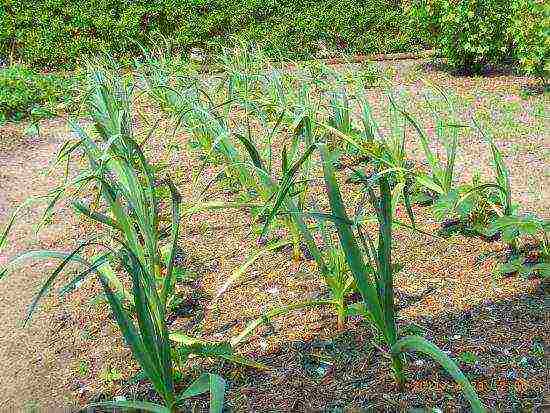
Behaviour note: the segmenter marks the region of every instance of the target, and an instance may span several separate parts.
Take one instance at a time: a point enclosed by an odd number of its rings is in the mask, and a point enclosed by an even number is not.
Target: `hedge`
[[[410,25],[414,26],[417,34],[434,44],[440,55],[446,58],[447,62],[452,68],[473,73],[482,73],[486,65],[497,65],[507,62],[515,62],[525,73],[539,77],[544,81],[550,77],[550,2],[546,0],[410,0]]]
[[[58,110],[68,110],[74,102],[72,90],[77,88],[80,77],[72,72],[70,76],[59,73],[43,74],[31,69],[16,64],[9,67],[0,69],[0,126],[6,121],[17,121],[28,118],[34,120],[54,116]]]
[[[184,51],[197,47],[210,51],[226,45],[229,39],[239,39],[260,44],[269,55],[291,58],[306,58],[314,56],[323,50],[330,54],[341,52],[357,53],[397,52],[418,49],[422,46],[408,26],[408,19],[399,0],[164,0],[0,0],[0,58],[6,59],[10,57],[36,67],[72,67],[84,54],[105,51],[122,59],[139,53],[138,43],[148,46],[155,42],[155,34],[160,33],[177,49]]]

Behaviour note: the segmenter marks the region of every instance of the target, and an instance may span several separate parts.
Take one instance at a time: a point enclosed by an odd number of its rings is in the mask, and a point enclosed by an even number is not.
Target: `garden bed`
[[[499,410],[540,410],[546,401],[548,300],[538,280],[518,277],[497,278],[492,274],[505,244],[460,236],[444,239],[414,234],[401,228],[394,232],[394,259],[405,267],[395,278],[399,328],[403,331],[423,335],[456,358],[487,406]],[[334,314],[322,308],[292,312],[259,329],[239,351],[270,367],[265,372],[224,363],[194,362],[192,369],[210,368],[224,376],[228,383],[226,407],[238,411],[348,409],[371,409],[375,411],[400,411],[417,407],[437,407],[446,411],[467,410],[467,404],[453,380],[433,362],[417,356],[407,357],[408,382],[402,390],[394,383],[388,361],[381,353],[382,344],[360,318],[351,318],[345,331],[337,334]],[[3,293],[12,297],[13,307],[3,309],[2,346],[8,349],[1,360],[4,396],[0,402],[2,408],[40,407],[61,408],[116,397],[155,398],[147,383],[129,383],[137,370],[105,303],[90,298],[100,287],[91,283],[62,301],[51,298],[28,330],[15,329],[44,273],[40,269],[30,272],[21,270],[12,275]],[[171,326],[210,340],[230,339],[267,310],[308,298],[322,298],[328,293],[311,260],[292,260],[287,249],[259,259],[213,306],[211,297],[250,253],[258,240],[250,231],[250,216],[247,211],[229,210],[196,214],[181,226],[180,243],[186,267],[194,277],[190,285],[177,285],[184,304],[171,317]],[[391,80],[393,89],[405,93],[413,112],[434,129],[420,95],[428,89],[424,81],[439,83],[456,103],[463,119],[475,112],[483,116],[510,168],[513,193],[525,211],[534,211],[548,219],[550,196],[544,185],[548,169],[548,154],[542,150],[548,142],[548,96],[524,96],[521,87],[535,82],[529,79],[506,76],[487,78],[454,78],[416,60],[379,65]],[[4,222],[8,208],[50,187],[56,176],[42,175],[52,151],[65,141],[68,134],[59,121],[43,121],[41,138],[23,138],[20,144],[2,142],[2,187],[8,189],[6,199],[0,199],[0,216]],[[185,201],[195,195],[191,181],[202,161],[187,150],[189,137],[183,132],[170,139],[158,132],[147,147],[148,157],[165,163]],[[95,231],[88,223],[74,222],[66,213],[53,215],[48,231],[30,245],[63,249],[74,245],[79,235]],[[490,175],[489,155],[479,135],[463,133],[457,181],[470,180],[473,168]],[[23,239],[30,231],[35,210],[10,237],[8,256],[30,247]],[[420,229],[434,234],[440,226],[426,207],[413,206]],[[374,87],[367,93],[375,115],[383,114],[387,104],[380,88]],[[164,117],[145,99],[138,104],[148,120]],[[214,186],[209,196],[223,201],[235,199],[224,186]],[[422,161],[418,145],[411,143],[409,150],[415,160]],[[343,184],[344,196],[352,196],[357,187]],[[189,402],[204,409],[206,398]],[[159,130],[169,130],[170,122],[165,118]],[[208,168],[202,175],[205,180],[215,172]],[[397,214],[406,221],[406,212],[401,208]],[[314,192],[323,190],[322,185],[312,185]],[[358,70],[356,65],[342,69]],[[339,177],[346,180],[346,170]]]

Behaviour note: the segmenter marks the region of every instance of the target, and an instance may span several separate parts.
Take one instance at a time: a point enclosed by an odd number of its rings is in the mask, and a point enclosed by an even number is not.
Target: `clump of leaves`
[[[70,125],[78,139],[63,146],[59,159],[69,161],[77,148],[85,154],[88,167],[53,191],[53,199],[47,210],[50,214],[59,200],[65,197],[71,199],[75,210],[99,226],[93,237],[83,242],[70,253],[43,250],[27,252],[9,262],[0,277],[30,259],[53,259],[62,261],[48,278],[32,303],[27,318],[27,322],[36,309],[40,300],[51,290],[58,277],[68,264],[77,263],[85,268],[60,290],[64,295],[81,285],[89,275],[97,275],[120,330],[143,372],[165,404],[159,405],[144,401],[116,401],[97,404],[97,407],[117,407],[159,412],[174,412],[188,398],[210,391],[210,412],[222,411],[225,385],[223,378],[206,372],[182,392],[176,390],[175,372],[180,370],[191,354],[229,358],[236,362],[252,364],[233,354],[233,348],[226,344],[198,343],[189,338],[183,344],[180,337],[172,337],[168,328],[167,313],[170,305],[174,300],[176,247],[179,231],[181,198],[170,178],[159,179],[135,138],[132,122],[132,85],[102,68],[92,72],[88,108],[95,125],[94,133],[88,133],[74,121]],[[158,189],[161,185],[167,187],[170,193],[170,209],[167,227],[162,226]],[[178,342],[181,350],[175,358],[172,341]],[[90,258],[84,255],[85,250],[91,250]],[[212,351],[220,346],[225,350]]]
[[[550,244],[549,240],[550,228],[550,220],[544,220],[532,214],[527,214],[520,216],[516,215],[499,217],[492,222],[488,230],[489,235],[500,233],[504,242],[509,246],[509,254],[506,262],[496,270],[499,275],[507,275],[516,273],[525,277],[537,275],[546,280],[550,279]]]
[[[468,184],[463,184],[452,190],[448,193],[439,197],[433,207],[434,215],[438,220],[443,221],[442,230],[443,234],[455,231],[468,235],[487,236],[486,230],[491,221],[496,215],[497,208],[500,199],[497,191],[493,188],[489,188],[479,189],[482,184],[480,176],[477,174],[472,177],[472,182]],[[497,232],[492,235],[498,235]]]
[[[499,64],[510,55],[510,42],[507,30],[511,22],[512,14],[511,5],[513,1],[489,0],[414,0],[410,6],[411,14],[418,27],[424,28],[424,33],[418,33],[425,37],[428,43],[434,43],[446,60],[451,68],[469,73],[480,73],[486,64]]]
[[[16,64],[5,68],[0,68],[0,123],[7,121],[18,121],[29,118],[37,120],[54,116],[57,112],[59,104],[69,104],[73,99],[71,89],[75,81],[63,76],[55,74],[44,74],[38,73],[24,66]]]
[[[536,76],[544,83],[548,83],[550,76],[550,34],[548,28],[550,25],[550,5],[548,2],[539,0],[517,0],[512,2],[514,9],[513,19],[510,31],[515,46],[514,53],[520,64],[526,73]]]
[[[443,232],[447,233],[456,229],[466,234],[479,236],[487,240],[493,240],[499,237],[498,232],[488,233],[488,226],[495,218],[505,216],[512,216],[517,209],[517,205],[513,204],[509,172],[502,155],[492,138],[480,126],[474,119],[475,126],[486,141],[491,152],[494,172],[494,182],[484,182],[478,173],[474,173],[471,183],[461,185],[439,197],[434,206],[435,215],[439,220],[448,219],[443,225]]]

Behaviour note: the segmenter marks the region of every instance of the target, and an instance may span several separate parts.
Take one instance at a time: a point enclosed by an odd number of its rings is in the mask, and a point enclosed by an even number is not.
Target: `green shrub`
[[[539,77],[546,80],[550,77],[550,3],[540,0],[521,0],[514,6],[514,16],[511,28],[511,34],[514,42],[515,50],[515,55],[526,73]]]
[[[408,31],[407,18],[399,2],[392,0],[375,0],[371,1],[343,0],[336,2],[328,0],[246,0],[237,2],[230,0],[46,0],[38,2],[30,0],[3,0],[4,9],[0,9],[0,58],[16,58],[36,67],[71,66],[85,54],[106,51],[118,57],[128,58],[140,53],[137,42],[150,47],[159,33],[175,46],[184,52],[196,47],[211,51],[226,45],[229,38],[260,43],[271,57],[281,55],[290,58],[306,58],[323,51],[332,54],[342,51],[369,53],[408,51],[418,42]]]
[[[458,69],[476,73],[480,71],[485,64],[499,64],[510,54],[511,41],[506,34],[511,23],[513,3],[517,0],[508,1],[496,0],[415,0],[411,8],[413,17],[424,31],[424,35],[435,37],[432,41],[446,59],[450,67],[456,70]]]
[[[49,74],[45,75],[37,73],[30,69],[20,65],[15,65],[0,70],[0,122],[8,120],[12,120],[17,121],[31,116],[36,119],[50,116],[54,113],[56,105],[68,98],[69,94],[69,81],[61,76],[53,74]]]

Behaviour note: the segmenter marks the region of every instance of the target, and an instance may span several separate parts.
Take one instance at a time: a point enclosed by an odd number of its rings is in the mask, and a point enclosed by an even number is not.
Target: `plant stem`
[[[395,379],[399,387],[402,388],[405,382],[405,377],[403,371],[403,363],[402,356],[399,354],[393,354],[391,355],[392,367],[394,374]]]
[[[342,299],[337,305],[337,328],[338,332],[341,332],[345,330],[346,314],[346,307]]]

